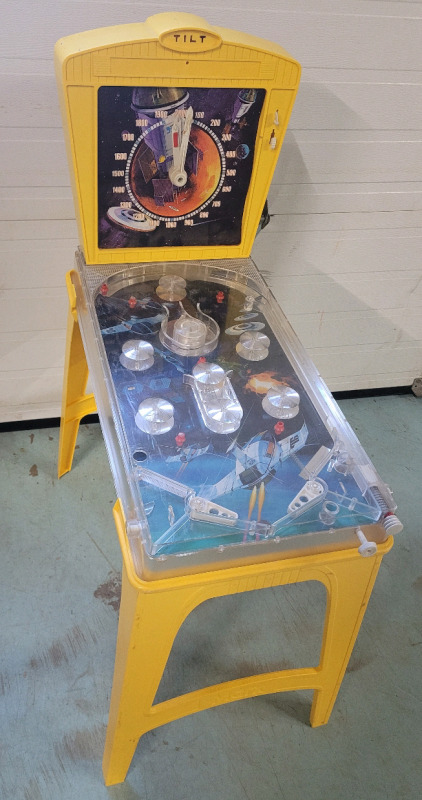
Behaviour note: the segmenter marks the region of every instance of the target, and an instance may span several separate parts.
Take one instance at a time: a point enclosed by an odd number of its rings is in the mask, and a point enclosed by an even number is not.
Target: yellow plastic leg
[[[321,725],[328,721],[375,579],[382,557],[392,547],[392,536],[378,548],[378,554],[371,558],[362,558],[356,550],[346,550],[323,554],[302,556],[273,562],[228,568],[218,571],[152,581],[141,581],[135,573],[125,530],[125,519],[119,500],[113,509],[123,556],[123,581],[114,679],[103,763],[105,785],[116,784],[124,780],[139,739],[145,732],[189,714],[235,700],[274,692],[310,689],[315,690],[311,714],[311,725]],[[154,705],[154,699],[177,631],[189,613],[206,599],[246,591],[308,580],[319,580],[326,586],[328,599],[320,662],[317,667],[277,671],[226,682],[188,693]]]
[[[328,585],[326,614],[320,660],[320,688],[315,689],[310,719],[313,728],[327,723],[329,719],[363,619],[384,553],[391,548],[393,541],[391,536],[383,545],[379,546],[377,555],[365,559],[355,551],[342,551],[338,554],[344,558],[335,562],[335,568],[327,572]],[[343,556],[347,553],[351,553],[353,558]]]
[[[58,467],[58,474],[59,478],[71,469],[76,442],[80,421],[84,416],[96,412],[96,405],[94,395],[85,393],[88,377],[88,369],[76,312],[75,297],[75,292],[72,281],[74,271],[70,271],[66,277],[70,305],[68,315],[66,347],[60,431]]]

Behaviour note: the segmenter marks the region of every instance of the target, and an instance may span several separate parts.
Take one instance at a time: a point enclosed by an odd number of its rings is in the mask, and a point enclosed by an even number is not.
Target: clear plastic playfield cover
[[[162,561],[191,553],[197,561],[241,555],[243,547],[281,549],[292,536],[298,549],[312,537],[323,546],[338,542],[356,545],[355,528],[382,522],[395,507],[391,496],[284,317],[281,310],[250,259],[223,261],[87,266],[80,252],[76,257],[82,286],[77,287],[79,319],[117,491],[123,502],[131,540],[141,543],[148,558]],[[386,536],[383,524],[378,526],[378,542]]]

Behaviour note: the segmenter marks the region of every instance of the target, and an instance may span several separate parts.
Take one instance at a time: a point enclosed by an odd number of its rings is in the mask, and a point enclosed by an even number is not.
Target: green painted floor
[[[103,786],[101,762],[113,669],[120,584],[120,555],[111,514],[115,494],[98,425],[82,425],[72,472],[58,482],[55,475],[58,440],[58,428],[0,434],[0,481],[1,503],[0,570],[1,617],[0,640],[0,800],[270,800],[418,800],[422,795],[422,540],[421,521],[422,469],[422,399],[406,395],[342,401],[341,406],[385,480],[393,487],[405,529],[384,561],[329,724],[313,730],[308,726],[311,693],[287,693],[243,701],[201,713],[156,730],[141,739],[125,783],[108,789]],[[217,681],[282,667],[311,666],[317,664],[325,601],[323,586],[313,583],[260,591],[209,601],[192,613],[179,634],[159,692],[160,699]]]

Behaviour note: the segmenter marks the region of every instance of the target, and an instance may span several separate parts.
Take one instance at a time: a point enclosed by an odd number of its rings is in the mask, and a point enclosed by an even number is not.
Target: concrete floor
[[[0,657],[0,797],[4,800],[235,800],[328,800],[420,800],[422,781],[422,573],[421,501],[422,401],[408,395],[342,401],[341,406],[385,480],[393,487],[405,530],[384,562],[329,724],[313,731],[308,724],[311,693],[272,695],[223,706],[162,727],[141,739],[125,783],[107,790],[103,785],[101,762],[113,669],[120,582],[120,555],[111,514],[115,494],[98,425],[82,425],[73,470],[58,483],[55,476],[58,439],[58,428],[1,433],[0,489],[1,493],[0,588],[2,611]],[[212,682],[284,666],[311,666],[317,663],[325,600],[323,587],[313,583],[261,591],[210,601],[194,611],[180,632],[159,691],[160,699]]]

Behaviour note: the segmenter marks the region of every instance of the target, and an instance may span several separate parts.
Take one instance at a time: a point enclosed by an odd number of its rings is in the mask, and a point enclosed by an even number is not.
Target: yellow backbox
[[[55,61],[80,239],[87,264],[247,257],[250,253],[299,84],[300,66],[280,47],[256,37],[209,25],[204,19],[184,12],[153,15],[143,23],[98,29],[63,38],[56,44]],[[209,117],[210,102],[215,104],[214,118]],[[208,114],[200,109],[207,104]]]

